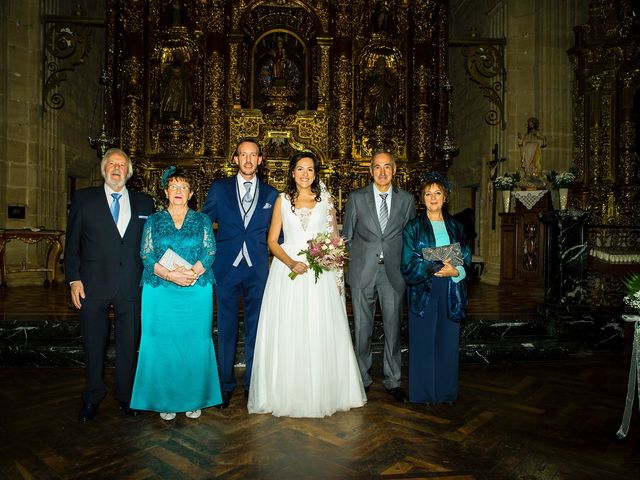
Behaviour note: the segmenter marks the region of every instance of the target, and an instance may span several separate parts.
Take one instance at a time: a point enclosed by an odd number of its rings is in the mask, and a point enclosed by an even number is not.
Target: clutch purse
[[[180,266],[181,266],[188,270],[192,268],[192,265],[170,248],[168,248],[159,260],[158,263],[162,266],[166,268],[171,271]]]
[[[432,247],[423,248],[422,251],[423,259],[431,261],[439,261],[443,262],[447,259],[450,259],[453,266],[459,266],[463,265],[463,260],[460,242],[455,243],[439,247]]]

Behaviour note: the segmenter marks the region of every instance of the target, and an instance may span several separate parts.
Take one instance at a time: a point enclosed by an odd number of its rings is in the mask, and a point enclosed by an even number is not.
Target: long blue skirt
[[[448,278],[433,277],[431,291],[428,304],[424,306],[424,315],[420,315],[410,308],[408,317],[409,329],[408,333],[409,341],[409,401],[417,403],[429,403],[433,404],[456,401],[458,397],[459,344],[460,324],[449,320],[447,304],[448,300],[448,285],[452,280]]]
[[[203,286],[181,287],[176,285],[152,287],[144,284],[142,294],[141,339],[138,363],[131,401],[131,408],[161,412],[186,412],[222,403],[214,345],[212,337],[213,297],[212,284]]]

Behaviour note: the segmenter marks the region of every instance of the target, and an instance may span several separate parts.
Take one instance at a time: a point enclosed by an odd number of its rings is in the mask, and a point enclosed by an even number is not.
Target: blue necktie
[[[111,195],[113,199],[112,203],[110,208],[112,216],[117,226],[119,216],[120,208],[119,200],[122,195],[123,194],[117,193],[112,193]]]

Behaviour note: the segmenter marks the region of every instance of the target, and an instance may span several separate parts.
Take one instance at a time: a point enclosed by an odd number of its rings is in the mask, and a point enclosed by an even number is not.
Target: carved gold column
[[[225,6],[228,2],[221,0],[199,0],[197,7],[201,30],[206,33],[206,47],[204,63],[205,67],[204,90],[205,94],[204,123],[204,156],[208,158],[225,156],[225,79],[224,75],[225,67],[224,57],[225,53]]]
[[[145,2],[141,0],[123,1],[120,15],[123,38],[121,45],[124,47],[120,61],[119,78],[113,79],[120,85],[121,105],[120,138],[122,148],[134,158],[144,154],[144,97],[143,92],[144,78],[142,61],[145,57],[144,50],[144,10]]]
[[[413,69],[413,98],[409,100],[412,107],[413,121],[409,123],[411,129],[410,134],[411,142],[408,155],[412,162],[421,165],[426,163],[427,159],[433,160],[435,132],[433,128],[434,113],[432,108],[433,104],[431,100],[436,93],[432,91],[433,86],[430,80],[434,75],[436,69],[434,41],[438,40],[434,36],[435,27],[434,22],[437,13],[436,0],[415,0],[413,8],[414,38],[412,55]]]
[[[347,0],[340,0],[335,3],[335,31],[336,37],[334,55],[333,88],[333,101],[330,105],[335,112],[335,130],[332,135],[336,141],[330,143],[336,146],[331,153],[332,157],[337,157],[342,161],[348,161],[352,156],[353,127],[352,122],[353,115],[352,108],[353,89],[352,50],[350,34],[351,34],[351,2]]]
[[[633,151],[639,140],[636,136],[636,126],[632,119],[635,92],[638,88],[638,81],[640,77],[640,68],[623,73],[622,84],[621,106],[620,145],[620,158],[618,164],[618,177],[620,181],[620,193],[618,197],[620,221],[624,224],[633,224],[633,220],[637,215],[636,210],[640,200],[639,184],[640,176],[640,160],[639,153]]]
[[[635,136],[633,105],[640,75],[640,52],[638,45],[637,27],[640,22],[630,9],[604,0],[591,0],[588,25],[575,28],[575,45],[568,51],[575,70],[574,93],[574,162],[581,172],[581,177],[575,189],[574,203],[579,208],[592,212],[595,223],[632,225],[638,222],[640,213],[636,207],[640,196],[638,173],[640,166],[636,150],[638,140]],[[624,1],[621,5],[630,5]]]
[[[329,103],[330,72],[331,70],[331,44],[332,42],[330,37],[318,37],[318,44],[320,48],[320,69],[317,80],[318,84],[318,111],[324,111]]]

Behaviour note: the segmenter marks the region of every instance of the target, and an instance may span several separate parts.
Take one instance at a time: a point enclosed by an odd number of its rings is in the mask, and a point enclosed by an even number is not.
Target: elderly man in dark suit
[[[383,383],[386,390],[396,401],[405,402],[407,397],[401,386],[401,316],[405,285],[401,272],[401,257],[403,242],[402,231],[407,222],[416,216],[415,200],[411,194],[394,186],[392,182],[396,169],[395,158],[388,152],[380,151],[373,154],[370,167],[373,183],[349,194],[343,225],[343,235],[348,241],[350,259],[349,263],[348,278],[351,294],[355,328],[355,351],[366,392],[373,381],[369,372],[372,364],[371,341],[376,305],[379,300],[381,306],[384,334]]]
[[[101,163],[101,170],[105,185],[78,190],[74,195],[68,220],[65,253],[65,276],[70,285],[72,302],[78,310],[85,353],[85,370],[86,382],[79,419],[84,422],[91,421],[96,415],[100,403],[106,394],[103,372],[105,351],[109,333],[108,317],[109,309],[113,304],[115,315],[115,341],[116,347],[115,396],[124,412],[129,415],[137,414],[129,406],[136,363],[136,352],[140,326],[140,280],[143,266],[139,254],[142,231],[146,219],[154,210],[153,200],[148,195],[128,190],[125,185],[133,172],[131,159],[122,150],[113,148],[106,152]]]

